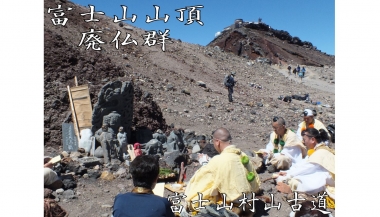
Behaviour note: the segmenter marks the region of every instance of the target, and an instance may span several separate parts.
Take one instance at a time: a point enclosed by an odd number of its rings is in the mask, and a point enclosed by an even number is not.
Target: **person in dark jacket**
[[[288,74],[290,77],[291,73],[291,65],[288,65],[287,70],[288,68]]]
[[[293,72],[293,73],[296,78],[297,71],[296,67],[295,69],[294,67]]]
[[[130,172],[132,176],[134,186],[135,186],[132,192],[117,195],[114,202],[113,217],[173,217],[175,216],[171,209],[172,205],[167,199],[153,194],[153,190],[157,182],[159,173],[159,164],[156,158],[152,155],[140,155],[133,160],[130,165]]]
[[[229,102],[233,102],[232,96],[233,92],[233,88],[236,82],[234,80],[235,75],[236,77],[236,72],[231,72],[231,74],[226,76],[225,79],[224,84],[228,89],[228,96]]]

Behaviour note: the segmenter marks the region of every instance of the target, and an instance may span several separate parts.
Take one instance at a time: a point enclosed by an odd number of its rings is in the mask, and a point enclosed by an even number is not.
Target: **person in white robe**
[[[277,180],[277,184],[276,189],[284,193],[289,193],[293,191],[302,191],[311,194],[315,194],[322,191],[328,190],[331,192],[335,192],[335,151],[326,146],[318,130],[311,128],[302,131],[303,140],[308,149],[308,154],[309,158],[307,160],[294,165],[288,170],[279,172]],[[286,181],[288,185],[285,184]]]
[[[270,164],[274,166],[276,170],[286,170],[290,168],[294,164],[301,161],[302,159],[306,157],[307,151],[301,140],[299,140],[294,132],[287,128],[286,129],[285,120],[281,117],[274,117],[272,125],[274,131],[270,134],[270,139],[265,149],[261,149],[256,153],[260,154],[261,153],[266,164]]]

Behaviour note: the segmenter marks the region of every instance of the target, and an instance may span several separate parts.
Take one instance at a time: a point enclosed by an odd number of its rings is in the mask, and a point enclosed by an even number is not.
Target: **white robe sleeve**
[[[298,129],[296,134],[298,139],[301,141],[303,141],[301,134],[301,124],[303,123],[299,124]]]
[[[273,152],[274,146],[272,142],[270,140],[269,142],[266,146],[266,149],[264,149],[268,152],[266,153],[270,153]]]
[[[312,194],[325,190],[326,183],[332,186],[335,186],[335,182],[329,172],[321,166],[317,164],[311,163],[304,163],[295,167],[288,171],[288,175],[289,175],[295,179],[297,179],[299,182],[297,186],[297,191],[302,191],[307,193]]]
[[[326,177],[328,173],[329,172],[315,172],[317,173],[306,175],[298,176],[294,177],[295,180],[296,178],[299,182],[297,186],[297,191],[305,192],[310,194],[314,194],[325,190],[326,182]]]
[[[268,158],[273,151],[274,146],[273,145],[271,141],[270,140],[268,144],[267,144],[265,149],[260,149],[259,151],[267,153],[269,155],[266,155],[263,159],[266,165],[267,164],[268,164],[269,161]]]
[[[292,159],[292,164],[294,164],[302,160],[302,152],[300,148],[298,147],[284,147],[284,148],[281,152],[281,154],[283,154],[288,157]]]
[[[267,144],[265,149],[261,149],[258,151],[265,152],[268,154],[272,153],[273,151],[274,146],[273,145],[271,141],[270,140],[268,144]]]
[[[293,177],[301,175],[307,175],[313,173],[321,167],[317,164],[306,162],[305,163],[299,164],[287,171],[287,174]]]

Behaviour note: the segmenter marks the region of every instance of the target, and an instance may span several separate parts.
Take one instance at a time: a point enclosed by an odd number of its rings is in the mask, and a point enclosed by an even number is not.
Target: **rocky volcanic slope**
[[[243,22],[237,29],[234,24],[225,28],[218,37],[217,37],[207,46],[219,46],[222,50],[230,52],[242,57],[255,60],[258,57],[266,57],[274,63],[290,64],[296,65],[296,64],[321,67],[326,66],[335,66],[335,56],[332,56],[318,50],[311,42],[303,41],[297,36],[291,36],[287,31],[270,28],[270,26],[264,23]]]
[[[112,21],[109,17],[98,15],[99,23],[86,23],[80,13],[87,13],[89,9],[67,2],[61,2],[62,8],[73,7],[72,11],[66,12],[68,22],[65,27],[53,25],[50,19],[54,16],[47,13],[47,8],[57,7],[55,1],[45,1],[44,25],[45,40],[45,145],[60,145],[60,127],[70,111],[66,88],[67,85],[73,86],[73,77],[77,76],[79,84],[89,84],[92,102],[95,103],[99,89],[110,80],[134,80],[135,87],[152,94],[153,103],[157,103],[163,113],[166,123],[156,127],[165,128],[166,124],[174,123],[175,126],[194,130],[198,133],[210,134],[215,128],[223,126],[230,129],[235,143],[251,149],[256,149],[265,145],[268,135],[271,130],[271,121],[274,116],[281,116],[285,118],[288,124],[293,130],[301,119],[300,115],[305,107],[316,108],[320,113],[318,118],[327,124],[335,122],[335,95],[331,93],[295,82],[278,72],[277,68],[259,64],[231,53],[209,46],[205,47],[175,40],[166,46],[166,53],[158,46],[141,46],[144,40],[140,37],[145,31],[126,24],[122,27]],[[126,26],[129,34],[139,42],[138,46],[132,45],[122,46],[118,51],[114,44],[106,43],[101,45],[102,51],[86,50],[84,46],[78,47],[83,32],[88,32],[90,27],[102,31],[101,37],[103,41],[111,42],[119,29],[125,38]],[[289,104],[276,99],[280,95],[302,94],[309,93],[311,99],[332,106],[331,108],[321,108],[299,101],[294,101]],[[235,103],[229,104],[227,98],[227,91],[222,84],[224,75],[232,70],[237,72],[237,84],[234,95]],[[331,86],[335,84],[326,82],[334,79],[334,67],[316,67],[307,69],[314,71],[314,78]],[[263,90],[252,88],[249,83],[261,84]],[[200,79],[206,84],[206,88],[196,84]]]
[[[61,3],[63,8],[70,7],[75,9],[66,14],[69,20],[66,27],[54,26],[51,21],[52,15],[47,13],[47,8],[57,7],[52,1],[45,1],[45,79],[45,145],[60,145],[60,126],[70,110],[67,98],[66,85],[73,86],[73,78],[77,75],[79,85],[88,83],[90,87],[92,102],[95,103],[97,94],[101,86],[114,79],[121,79],[134,80],[135,87],[152,94],[154,102],[159,105],[168,124],[173,123],[177,127],[194,129],[198,133],[210,133],[213,129],[223,126],[231,130],[236,142],[242,142],[259,147],[263,145],[271,128],[270,124],[273,116],[283,116],[287,121],[289,126],[294,129],[300,120],[300,114],[305,107],[314,108],[322,112],[318,118],[327,124],[335,122],[334,95],[320,90],[311,88],[297,82],[293,82],[277,72],[275,68],[255,63],[246,59],[210,46],[205,47],[174,40],[172,44],[167,44],[166,52],[162,52],[160,46],[141,46],[143,39],[138,37],[145,32],[140,29],[130,26],[128,31],[139,42],[138,46],[133,45],[123,46],[118,50],[111,43],[102,44],[102,51],[85,50],[85,47],[78,47],[81,37],[81,33],[95,27],[103,32],[102,37],[103,41],[112,41],[118,29],[125,34],[126,28],[112,22],[112,19],[104,16],[97,17],[101,21],[94,24],[84,22],[80,13],[86,13],[87,9],[69,2]],[[311,99],[331,105],[333,108],[320,108],[298,101],[288,104],[276,99],[280,95],[302,94],[309,92]],[[236,103],[228,105],[227,92],[222,83],[224,75],[231,71],[236,71],[238,84],[235,88],[234,98]],[[321,67],[318,71],[318,78],[335,76],[333,73]],[[252,88],[248,82],[263,85],[263,90]],[[206,84],[206,88],[196,85],[200,79]]]

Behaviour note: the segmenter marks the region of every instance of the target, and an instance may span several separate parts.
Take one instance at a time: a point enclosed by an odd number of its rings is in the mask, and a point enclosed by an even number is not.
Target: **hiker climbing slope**
[[[236,82],[235,82],[234,78],[236,74],[236,72],[231,72],[230,74],[225,76],[224,80],[224,84],[228,89],[228,96],[229,102],[233,102],[232,96],[233,92],[233,88]]]

